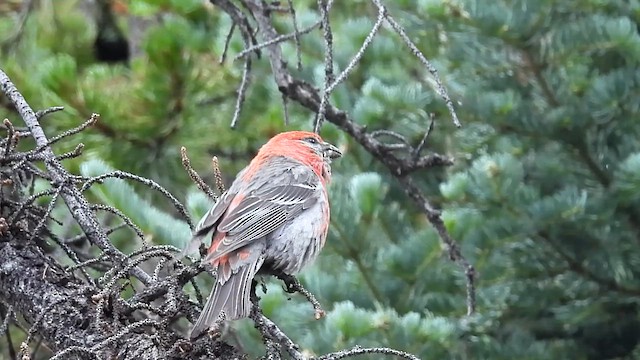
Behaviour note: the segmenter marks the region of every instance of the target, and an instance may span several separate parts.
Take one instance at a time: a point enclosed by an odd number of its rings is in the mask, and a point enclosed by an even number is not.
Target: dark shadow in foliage
[[[130,56],[130,45],[128,40],[123,32],[117,24],[116,17],[114,10],[113,0],[98,0],[96,21],[97,29],[97,33],[94,45],[94,55],[98,61],[109,63],[115,63],[119,62],[128,63]]]

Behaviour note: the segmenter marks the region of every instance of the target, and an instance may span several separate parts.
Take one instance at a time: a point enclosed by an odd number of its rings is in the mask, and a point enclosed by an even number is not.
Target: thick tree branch
[[[48,173],[54,186],[65,186],[60,195],[67,205],[73,217],[78,223],[91,242],[107,253],[113,255],[118,261],[126,262],[126,257],[110,243],[104,231],[101,227],[95,215],[91,210],[88,203],[81,193],[75,186],[71,186],[71,175],[65,170],[49,145],[49,141],[38,121],[36,114],[19,92],[6,74],[0,69],[0,87],[15,107],[27,126],[41,153]],[[151,284],[151,277],[136,266],[130,273],[146,284]]]
[[[186,211],[176,198],[155,182],[135,175],[117,171],[91,178],[72,175],[63,168],[51,147],[54,142],[83,131],[97,120],[97,115],[80,126],[49,139],[45,136],[35,114],[6,75],[0,71],[0,85],[27,125],[29,135],[36,140],[35,149],[18,153],[13,140],[18,132],[10,121],[3,122],[10,137],[0,139],[0,171],[3,189],[0,193],[0,303],[9,306],[25,322],[17,325],[28,330],[27,339],[19,346],[23,359],[34,351],[29,347],[36,338],[54,353],[53,359],[79,358],[162,359],[239,359],[243,356],[226,343],[205,338],[189,342],[181,334],[185,332],[178,320],[185,317],[192,322],[198,315],[198,306],[190,301],[182,289],[202,270],[194,265],[168,269],[167,263],[180,250],[170,246],[152,246],[148,244],[130,254],[125,254],[113,246],[107,236],[114,231],[99,224],[95,209],[103,209],[117,214],[127,227],[143,238],[141,230],[125,215],[117,209],[99,204],[89,204],[82,194],[82,183],[87,187],[106,178],[115,177],[138,181],[147,187],[161,192],[178,210],[188,222]],[[64,222],[79,225],[85,234],[65,242],[50,230],[48,221],[53,220],[51,214],[58,208],[59,199],[64,199],[71,214]],[[27,197],[28,179],[41,178],[50,181],[50,188]],[[45,253],[57,247],[46,243],[51,239],[74,264],[64,267]],[[78,238],[87,240],[101,250],[96,254],[96,248],[84,249]],[[89,266],[101,272],[98,279],[85,270]],[[33,161],[44,161],[45,172],[35,167]],[[131,281],[132,276],[138,277],[145,286]],[[152,276],[141,270],[141,266],[152,269]],[[48,204],[41,206],[35,201],[47,199]],[[196,296],[201,298],[198,288],[194,285]],[[125,290],[134,292],[133,296],[124,294]],[[84,276],[84,281],[75,275]]]
[[[122,330],[113,336],[98,328],[91,314],[95,313],[98,305],[92,298],[96,289],[76,279],[49,259],[36,246],[15,245],[2,236],[0,245],[0,300],[13,305],[16,312],[20,313],[27,322],[36,325],[30,330],[30,334],[37,332],[53,351],[65,351],[69,355],[73,353],[93,353],[101,359],[115,358],[122,359],[155,359],[154,353],[168,354],[171,346],[163,347],[164,341],[145,332],[136,331],[135,327],[148,326],[148,321],[126,331]],[[232,347],[219,343],[211,345],[204,342],[185,346],[183,350],[175,350],[172,358],[213,359],[219,357],[226,359],[242,358]],[[137,323],[133,317],[129,320]],[[205,351],[208,347],[212,351]]]

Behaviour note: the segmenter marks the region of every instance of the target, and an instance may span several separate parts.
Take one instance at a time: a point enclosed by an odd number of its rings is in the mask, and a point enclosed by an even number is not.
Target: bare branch
[[[257,44],[254,34],[254,32],[247,18],[239,8],[234,4],[226,0],[211,0],[212,3],[220,7],[231,17],[233,22],[239,29],[244,42],[245,47]]]
[[[8,220],[8,224],[13,224],[15,220],[19,217],[26,207],[32,204],[36,200],[41,197],[51,195],[57,192],[59,190],[54,188],[50,188],[37,193],[30,196],[21,202],[17,209],[11,215]]]
[[[0,73],[0,85],[23,118],[37,150],[21,153],[9,146],[6,157],[2,158],[4,167],[3,189],[13,189],[7,198],[7,192],[0,193],[3,210],[11,218],[0,217],[0,259],[9,259],[0,265],[0,302],[12,305],[15,312],[20,314],[21,324],[30,324],[26,339],[20,347],[22,359],[32,358],[43,341],[54,354],[54,358],[131,358],[149,360],[163,357],[198,359],[242,357],[235,349],[221,341],[212,344],[203,340],[188,341],[179,334],[183,329],[176,323],[183,317],[192,322],[197,318],[198,305],[190,300],[182,289],[186,283],[192,282],[198,302],[202,304],[202,294],[192,278],[203,270],[198,265],[186,266],[181,263],[169,265],[178,249],[172,246],[151,246],[143,242],[141,249],[126,256],[112,244],[108,235],[123,225],[108,228],[99,222],[94,210],[105,210],[119,217],[143,239],[143,233],[134,223],[117,209],[105,205],[88,203],[81,193],[93,184],[111,177],[135,180],[166,195],[186,216],[185,208],[171,194],[155,182],[128,173],[116,171],[90,178],[70,174],[59,164],[60,159],[80,154],[81,146],[68,154],[56,155],[51,148],[52,143],[82,131],[95,119],[49,140],[45,136],[35,115],[4,73]],[[74,231],[78,224],[84,233],[65,241],[54,234],[48,225],[49,220],[60,222],[50,217],[62,197],[71,215],[64,219],[65,231]],[[37,177],[49,180],[50,188],[28,197],[23,196],[29,186],[28,181]],[[0,330],[5,331],[13,316],[4,314],[0,318]],[[58,261],[61,248],[73,264],[62,266]],[[45,196],[52,197],[43,207],[34,202]],[[44,161],[44,172],[35,166],[34,161]],[[5,122],[6,131],[16,130],[12,124]],[[0,141],[0,154],[4,153],[4,136]],[[11,337],[7,335],[10,352],[14,346]],[[103,276],[94,280],[95,274],[89,267]],[[140,268],[151,269],[152,277]],[[30,343],[37,338],[34,348]],[[51,245],[45,240],[54,240]]]
[[[181,158],[183,166],[186,170],[189,176],[196,185],[202,191],[211,199],[215,201],[217,200],[217,197],[212,190],[192,167],[189,159],[187,153],[186,149],[183,145],[180,150],[181,154]]]
[[[156,190],[166,197],[174,206],[178,212],[187,223],[192,231],[195,227],[184,205],[173,195],[163,187],[154,181],[123,171],[117,170],[111,172],[93,177],[84,183],[80,190],[82,192],[86,191],[91,186],[102,181],[102,180],[110,178],[127,179],[133,180],[153,189]]]
[[[235,21],[231,26],[229,31],[226,36],[223,50],[219,63],[222,64],[226,60],[226,56],[230,42],[236,26]]]
[[[148,244],[142,231],[132,220],[119,210],[113,207],[107,205],[101,204],[94,204],[90,206],[92,210],[100,210],[109,212],[117,216],[122,219],[125,224],[134,231],[134,232],[142,242],[144,247],[148,245]]]
[[[38,119],[42,119],[43,118],[49,114],[60,111],[64,110],[64,107],[62,106],[57,106],[53,107],[49,107],[49,108],[37,111],[36,114],[35,114]]]
[[[328,101],[329,93],[327,90],[329,86],[333,81],[334,77],[333,64],[333,36],[330,25],[329,16],[329,12],[331,3],[327,3],[326,0],[317,0],[319,10],[321,15],[323,32],[323,37],[325,41],[325,57],[324,61],[325,69],[325,75],[323,89],[321,93],[321,100],[319,108],[316,115],[314,126],[314,132],[319,134],[324,118],[326,105]]]
[[[81,234],[64,240],[63,243],[70,244],[74,244],[78,243],[87,239],[85,234]],[[114,232],[127,226],[126,222],[120,224],[116,225],[107,229],[105,233],[109,235]]]
[[[285,126],[288,126],[290,122],[289,117],[288,102],[288,98],[283,94],[281,94],[282,102],[283,109],[284,121]]]
[[[289,293],[299,292],[301,294],[310,302],[313,307],[314,311],[314,316],[316,320],[318,320],[325,316],[325,312],[319,302],[311,292],[305,289],[296,277],[282,273],[276,274],[276,276],[284,282],[286,286],[285,291]]]
[[[66,131],[58,135],[51,138],[48,142],[46,146],[49,146],[54,144],[60,140],[78,133],[95,124],[99,120],[100,116],[99,114],[93,113],[90,118],[79,126],[75,128]],[[45,146],[39,146],[34,152],[40,152],[38,151]]]
[[[42,153],[45,160],[45,167],[54,184],[68,184],[70,175],[62,166],[49,145],[49,141],[40,125],[34,112],[6,74],[0,70],[0,87],[16,108],[29,129],[36,143],[37,147],[42,149]],[[99,223],[96,217],[90,209],[87,201],[78,189],[73,186],[67,186],[61,195],[75,219],[92,243],[96,244],[100,248],[111,253],[120,260],[124,260],[124,255],[111,244]],[[151,277],[139,268],[133,268],[132,273],[147,285],[151,282]]]
[[[378,17],[371,31],[367,35],[360,48],[356,54],[344,70],[340,73],[336,79],[326,90],[327,93],[332,93],[335,87],[344,81],[355,67],[360,61],[365,51],[369,46],[378,32],[381,26],[383,21],[386,14],[386,8],[380,7]]]
[[[293,342],[277,325],[265,316],[263,314],[256,302],[254,302],[251,311],[250,317],[254,322],[256,327],[260,332],[264,340],[268,342],[274,342],[285,349],[292,359],[297,360],[306,360],[306,358],[300,351],[298,345]],[[279,356],[279,352],[275,352],[275,356]],[[254,297],[253,301],[257,300]],[[266,344],[268,348],[270,346]]]
[[[0,324],[0,335],[1,335],[8,331],[8,327],[10,323],[11,319],[14,315],[13,306],[9,305],[11,306],[7,306],[6,313],[2,322],[2,324]]]
[[[324,355],[317,358],[317,360],[337,360],[367,354],[380,354],[394,356],[407,359],[414,360],[419,360],[419,358],[409,353],[393,349],[381,347],[375,348],[363,348],[359,346],[354,347],[354,348],[333,353]]]
[[[456,127],[461,127],[461,124],[457,116],[457,114],[453,106],[453,103],[449,96],[447,91],[440,78],[437,69],[426,58],[411,39],[408,36],[400,24],[399,25],[391,15],[387,13],[384,6],[381,2],[381,0],[372,0],[375,5],[379,8],[381,12],[385,10],[385,18],[394,30],[395,32],[399,34],[401,38],[410,49],[414,56],[416,56],[429,72],[432,75],[437,86],[437,90],[443,99],[452,117],[452,119]]]
[[[430,120],[429,127],[423,136],[419,144],[417,145],[413,151],[412,157],[414,161],[418,159],[422,150],[426,144],[428,138],[432,131],[434,127],[435,121],[435,114],[431,113],[429,114]]]
[[[406,194],[411,197],[427,216],[427,218],[436,231],[443,242],[449,256],[450,260],[459,265],[465,274],[467,291],[467,315],[471,315],[475,312],[476,304],[476,300],[475,281],[476,273],[474,268],[468,260],[464,257],[458,244],[449,234],[441,217],[441,212],[433,207],[433,206],[422,193],[410,177],[400,178]]]
[[[222,176],[222,173],[220,169],[218,159],[215,155],[212,159],[212,166],[214,173],[214,175],[216,186],[220,194],[222,194],[226,191]]]
[[[291,39],[295,39],[297,33],[292,33],[278,36],[268,41],[246,48],[235,56],[233,60],[237,60],[268,46],[290,40]],[[318,21],[312,25],[298,32],[298,36],[309,33],[321,25],[322,21]]]
[[[244,102],[249,81],[250,74],[251,68],[251,58],[246,58],[244,64],[241,83],[238,89],[236,103],[233,116],[231,123],[231,128],[234,129],[236,128],[242,106]]]
[[[3,123],[7,130],[7,136],[5,142],[5,148],[3,156],[3,158],[8,158],[9,154],[13,149],[15,145],[14,146],[15,139],[14,135],[15,133],[15,129],[12,123],[7,119],[3,119]]]
[[[57,160],[63,160],[78,157],[82,155],[85,146],[83,143],[79,143],[72,151],[59,155],[55,156]]]
[[[292,21],[294,31],[293,33],[295,42],[296,52],[296,58],[297,62],[296,63],[297,67],[296,67],[298,71],[302,70],[301,52],[300,37],[300,32],[298,26],[296,14],[294,6],[292,0],[288,0],[289,13]]]

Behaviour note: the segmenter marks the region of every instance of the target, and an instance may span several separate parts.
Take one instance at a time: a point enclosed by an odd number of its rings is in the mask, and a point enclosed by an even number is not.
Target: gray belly
[[[298,272],[306,265],[314,260],[320,251],[325,239],[321,239],[323,232],[324,223],[322,225],[323,213],[323,207],[328,205],[323,201],[319,201],[308,209],[302,212],[295,221],[289,223],[267,236],[265,254],[265,263],[263,267],[263,271],[281,271],[287,274],[294,274]]]

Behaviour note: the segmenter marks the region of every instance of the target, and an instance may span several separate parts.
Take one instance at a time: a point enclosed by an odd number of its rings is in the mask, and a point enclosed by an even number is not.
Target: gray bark
[[[112,332],[100,329],[96,321],[97,304],[92,298],[95,293],[95,289],[85,284],[60,267],[37,247],[24,238],[9,241],[8,236],[1,236],[0,241],[0,301],[13,306],[14,310],[22,316],[25,327],[44,339],[44,343],[54,352],[68,350],[63,359],[93,359],[155,359],[159,358],[192,359],[242,359],[242,355],[229,345],[204,337],[190,346],[174,346],[176,342],[165,341],[169,336],[147,331],[149,327],[142,327],[117,336],[126,329],[126,325],[136,321],[133,317],[119,321],[104,321],[109,325],[122,324],[114,336]],[[105,317],[109,316],[109,307],[106,308]]]

